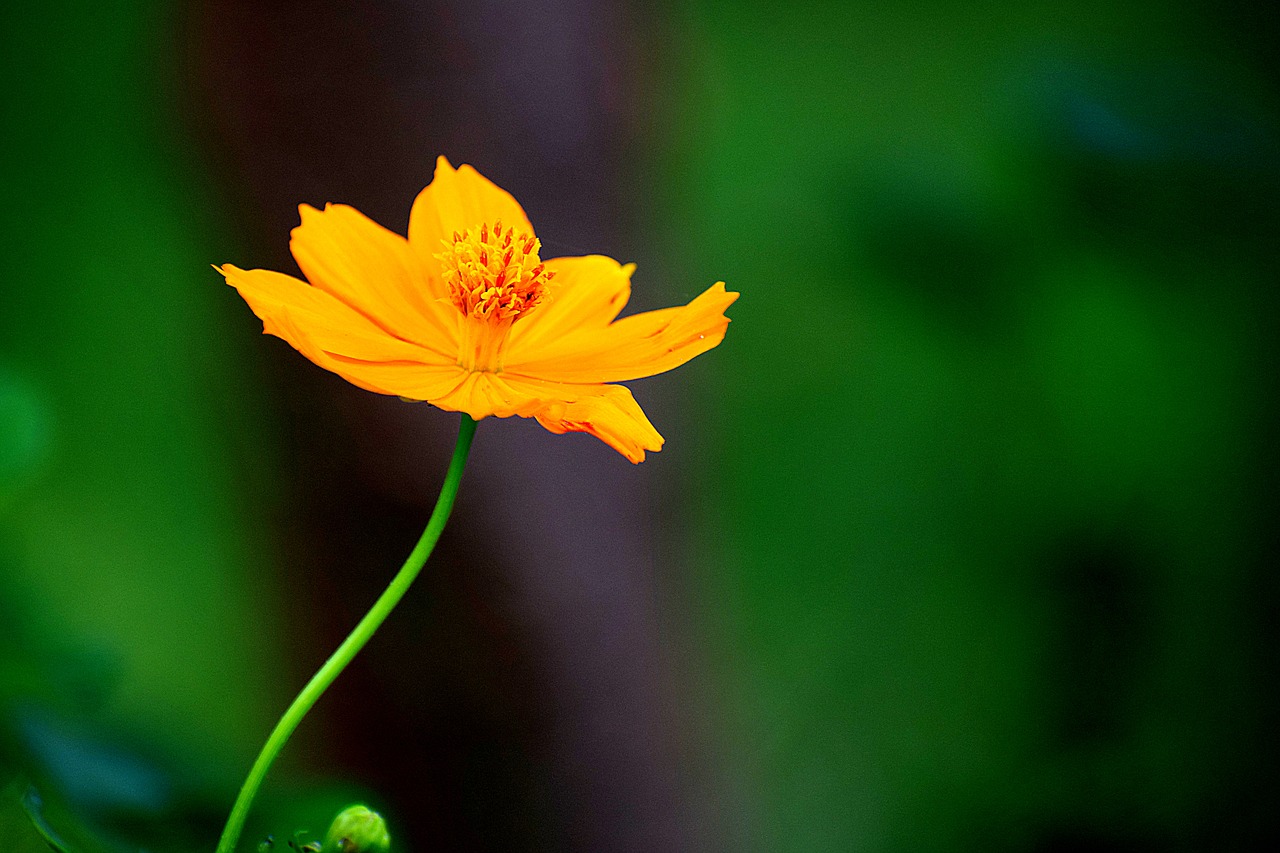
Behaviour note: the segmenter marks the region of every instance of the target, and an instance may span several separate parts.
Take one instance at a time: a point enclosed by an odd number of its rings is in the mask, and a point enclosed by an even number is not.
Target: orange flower
[[[632,266],[598,255],[540,260],[541,243],[516,199],[466,165],[456,170],[441,156],[432,183],[420,193],[411,209],[407,239],[378,225],[348,205],[300,206],[302,224],[293,230],[289,248],[309,283],[281,273],[224,265],[218,269],[264,323],[264,332],[282,338],[313,362],[366,389],[466,413],[477,420],[491,415],[533,417],[552,433],[589,432],[637,463],[664,442],[627,389],[613,383],[666,372],[719,344],[729,321],[723,312],[739,296],[717,283],[687,305],[615,319],[629,299]]]

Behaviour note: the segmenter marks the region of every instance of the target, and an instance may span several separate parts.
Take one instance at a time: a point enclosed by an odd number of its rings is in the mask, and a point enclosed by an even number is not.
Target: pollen
[[[547,299],[547,285],[555,274],[547,270],[539,257],[540,242],[535,236],[507,227],[504,232],[500,219],[491,226],[487,223],[462,233],[455,231],[451,239],[442,240],[445,250],[437,254],[451,302],[467,317],[494,322],[514,321]]]

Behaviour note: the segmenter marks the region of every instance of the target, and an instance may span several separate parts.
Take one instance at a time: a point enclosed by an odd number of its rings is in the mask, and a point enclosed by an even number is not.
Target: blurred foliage
[[[253,469],[262,428],[229,368],[237,359],[216,335],[216,276],[206,265],[227,243],[213,238],[201,165],[174,120],[177,67],[164,5],[138,2],[72,9],[6,5],[0,17],[5,86],[0,97],[0,152],[9,201],[0,212],[6,259],[5,309],[0,314],[0,618],[0,781],[5,839],[23,815],[17,799],[33,781],[49,806],[50,824],[78,845],[77,820],[96,827],[84,837],[131,838],[133,849],[191,849],[216,836],[231,791],[277,708],[278,653],[267,613],[271,596],[259,555],[262,527],[244,516],[255,510]]]
[[[1269,462],[1280,165],[1273,76],[1254,64],[1241,23],[1193,4],[801,4],[694,2],[678,25],[687,66],[669,194],[674,244],[697,278],[723,277],[742,292],[716,382],[725,402],[709,457],[723,475],[694,537],[705,564],[706,619],[718,626],[727,766],[742,785],[730,818],[738,847],[759,850],[910,850],[1243,849],[1270,835],[1276,789],[1256,744],[1268,738],[1266,620],[1268,501],[1259,470]]]
[[[206,264],[227,241],[213,241],[199,165],[173,119],[173,82],[178,70],[167,50],[170,23],[159,4],[138,3],[72,10],[9,6],[3,12],[5,86],[0,102],[4,179],[12,198],[0,214],[10,284],[0,326],[0,461],[4,562],[0,596],[45,631],[110,663],[117,679],[102,713],[116,722],[149,729],[213,755],[246,760],[266,719],[276,661],[264,605],[271,600],[258,557],[262,533],[243,516],[256,508],[248,486],[260,426],[229,370],[237,358],[215,334],[215,276]]]

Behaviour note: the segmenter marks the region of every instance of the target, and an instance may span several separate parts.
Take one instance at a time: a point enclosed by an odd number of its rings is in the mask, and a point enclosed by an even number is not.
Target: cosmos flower
[[[729,322],[723,311],[739,296],[718,282],[687,305],[616,318],[628,301],[633,267],[599,255],[542,259],[535,231],[516,199],[466,165],[456,170],[441,156],[433,179],[411,206],[407,239],[381,226],[348,205],[328,204],[323,211],[301,205],[301,225],[292,231],[290,249],[307,281],[277,272],[224,265],[218,269],[264,323],[264,332],[282,338],[313,362],[364,389],[463,412],[478,420],[488,416],[534,418],[553,433],[588,432],[637,463],[664,443],[626,387],[614,383],[663,373],[718,345]]]

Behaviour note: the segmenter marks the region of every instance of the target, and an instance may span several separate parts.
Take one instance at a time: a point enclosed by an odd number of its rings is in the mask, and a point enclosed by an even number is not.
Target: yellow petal
[[[515,415],[529,417],[544,404],[542,400],[514,390],[495,373],[484,371],[469,371],[464,380],[448,393],[429,400],[433,405],[446,410],[464,412],[476,420],[491,416],[504,417]]]
[[[600,329],[587,328],[506,355],[505,364],[507,371],[554,382],[577,383],[599,383],[623,381],[657,374],[674,368],[717,345],[723,339],[729,320],[723,313],[739,296],[737,292],[727,292],[721,281],[684,306],[648,312],[625,318]],[[531,315],[528,322],[534,322],[536,315]]]
[[[305,204],[299,207],[302,223],[291,232],[290,248],[300,268],[314,286],[332,295],[399,338],[414,341],[442,353],[456,352],[458,312],[438,302],[428,290],[427,275],[410,249],[406,239],[376,223],[348,205],[330,204],[322,212]]]
[[[614,385],[597,386],[586,386],[592,393],[565,400],[555,400],[535,415],[540,424],[553,433],[585,432],[595,436],[622,454],[634,464],[644,461],[646,450],[658,452],[665,441],[647,418],[626,387]]]
[[[519,361],[521,351],[533,351],[578,330],[603,328],[615,319],[626,304],[631,292],[630,277],[635,268],[633,264],[621,265],[614,259],[598,255],[549,259],[544,265],[556,275],[549,286],[549,299],[512,327],[506,351]]]
[[[411,209],[407,240],[423,266],[429,273],[434,295],[438,298],[448,297],[439,273],[439,263],[434,256],[443,250],[442,240],[452,240],[454,232],[465,233],[467,229],[487,224],[491,227],[500,219],[504,229],[510,225],[533,236],[533,228],[519,203],[508,193],[465,164],[455,171],[444,156],[438,158],[433,180],[417,197]]]
[[[455,364],[440,365],[408,361],[388,362],[372,362],[329,353],[318,349],[303,336],[295,347],[305,356],[318,365],[340,376],[358,387],[377,393],[392,395],[415,401],[426,401],[448,395],[469,375]],[[280,323],[286,340],[290,339],[292,319],[287,318]]]
[[[333,296],[286,274],[264,270],[243,270],[228,264],[218,269],[264,323],[264,332],[281,338],[315,363],[368,390],[420,400],[449,393],[465,377],[455,363],[415,343],[399,340]]]
[[[664,441],[625,387],[610,385],[567,385],[506,373],[472,372],[458,387],[447,394],[430,400],[432,404],[447,410],[465,412],[473,418],[518,416],[535,418],[546,428],[555,433],[586,432],[596,436],[634,462],[644,461],[646,450],[659,451]]]

